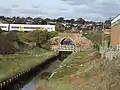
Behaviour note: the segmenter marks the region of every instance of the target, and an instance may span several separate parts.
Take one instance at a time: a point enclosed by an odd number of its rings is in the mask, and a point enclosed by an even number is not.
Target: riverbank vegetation
[[[80,52],[74,53],[69,56],[64,60],[62,65],[61,68],[56,71],[57,72],[52,78],[52,79],[57,80],[57,79],[61,79],[70,75],[76,73],[76,72],[79,68],[80,65],[85,63],[86,62],[90,60],[90,57],[89,60],[87,58],[89,53],[90,55],[91,51],[86,51],[84,52]],[[83,59],[86,58],[86,60]]]
[[[29,69],[41,63],[48,58],[56,54],[51,51],[46,50],[38,48],[35,49],[19,53],[6,55],[0,55],[0,81],[4,79],[12,76],[16,74],[17,73],[21,72],[27,69]]]
[[[0,31],[0,54],[12,54],[18,52],[24,51],[32,49],[36,47],[47,49],[49,49],[47,41],[50,39],[59,35],[58,32],[55,31],[49,32],[45,30],[44,31],[42,30],[36,30],[34,31],[28,32],[24,32],[12,31],[8,32]]]
[[[69,56],[65,59],[60,67],[61,68],[59,68],[55,71],[53,76],[48,81],[42,80],[44,81],[40,80],[38,86],[36,90],[41,90],[41,88],[44,88],[46,89],[44,90],[81,90],[79,86],[80,83],[79,80],[85,79],[86,81],[89,77],[89,74],[85,72],[84,74],[84,68],[87,68],[87,65],[86,64],[95,60],[99,58],[100,58],[100,54],[98,52],[94,51],[87,51],[83,52],[80,52],[74,53]],[[46,84],[47,82],[47,84],[46,88],[44,86],[44,84]],[[77,78],[78,79],[78,85],[77,83],[76,85],[77,81]],[[89,89],[84,89],[87,90]],[[89,65],[88,67],[90,67]]]
[[[68,56],[60,67],[60,68],[55,71],[53,77],[47,80],[39,80],[39,83],[36,90],[119,90],[120,86],[120,81],[119,83],[120,75],[119,73],[120,69],[120,60],[118,59],[111,60],[107,60],[102,58],[99,57],[101,57],[100,53],[96,51],[91,51],[93,52],[80,52],[74,53],[69,56]]]
[[[56,36],[58,36],[58,33],[55,31],[50,32],[41,30],[37,30],[29,32],[22,32],[14,31],[6,32],[1,30],[0,33],[0,81],[4,79],[14,75],[19,72],[23,71],[39,64],[43,61],[51,56],[55,55],[55,53],[54,52],[49,50],[49,45],[46,44],[47,40]]]
[[[89,31],[85,33],[81,36],[88,38],[87,39],[91,40],[93,44],[95,49],[98,50],[99,50],[100,46],[103,46],[104,45],[105,47],[106,43],[105,41],[107,40],[109,42],[107,43],[109,48],[110,43],[110,35],[108,34],[106,34],[102,31]]]

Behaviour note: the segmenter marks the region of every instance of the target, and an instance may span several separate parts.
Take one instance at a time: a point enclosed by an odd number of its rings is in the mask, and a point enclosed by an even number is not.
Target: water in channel
[[[68,57],[67,56],[71,54],[73,52],[59,52],[59,58],[56,60],[52,62],[43,70],[35,77],[35,76],[31,79],[27,80],[27,77],[25,81],[22,80],[21,82],[20,80],[18,84],[14,84],[13,89],[11,90],[35,90],[38,83],[38,80],[40,80],[40,78],[43,79],[48,79],[52,73],[53,72],[58,68],[59,68],[59,67],[64,59]]]

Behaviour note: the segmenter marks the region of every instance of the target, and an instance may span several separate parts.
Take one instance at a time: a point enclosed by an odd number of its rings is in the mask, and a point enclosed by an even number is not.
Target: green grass
[[[85,63],[83,61],[81,62],[82,59],[88,56],[91,52],[85,51],[87,52],[78,52],[74,53],[69,56],[63,61],[63,65],[66,65],[64,66],[63,67],[56,70],[57,74],[56,72],[53,77],[49,80],[49,84],[47,85],[51,85],[49,86],[53,88],[49,90],[80,90],[80,89],[79,85],[77,85],[70,83],[70,82],[69,80],[71,75],[76,75],[76,73],[79,69],[81,64]],[[88,73],[84,73],[86,74],[81,78],[87,79],[89,78],[89,74]]]
[[[50,89],[50,90],[80,90],[79,87],[77,85],[74,85],[69,83],[65,83],[64,84],[60,82],[57,82],[57,83],[51,82],[52,84],[51,87],[52,87],[52,89]],[[49,90],[49,89],[48,90]]]
[[[53,55],[56,55],[51,51],[49,51],[41,49],[33,49],[35,50],[31,50],[26,52],[16,54],[6,55],[0,55],[0,80],[7,78],[14,75],[19,72],[23,71],[27,69],[35,66],[39,64],[45,60],[46,59]]]
[[[88,51],[84,51],[86,52],[78,52],[74,53],[69,56],[67,56],[69,57],[65,59],[64,62],[65,63],[67,64],[68,62],[68,64],[74,61],[78,61],[79,60],[82,58],[86,57],[90,52]]]
[[[57,70],[57,72],[53,77],[52,79],[55,80],[63,79],[62,80],[69,76],[70,75],[74,74],[79,68],[79,64],[80,65],[84,62],[80,62],[81,59],[87,56],[89,56],[87,55],[91,52],[76,52],[78,53],[74,53],[69,56],[69,57],[64,60],[63,64],[65,64],[65,66]]]
[[[76,75],[76,72],[80,69],[80,65],[86,62],[83,62],[83,58],[84,58],[88,57],[91,52],[85,51],[87,52],[79,52],[73,53],[66,58],[63,62],[63,67],[56,70],[57,74],[56,72],[53,77],[49,80],[47,85],[49,85],[52,89],[49,90],[83,90],[79,88],[81,88],[79,85],[73,84],[69,81],[71,76]],[[89,74],[87,73],[86,72],[84,76],[82,76],[82,78],[87,79],[89,79]],[[45,89],[48,90],[50,89]]]

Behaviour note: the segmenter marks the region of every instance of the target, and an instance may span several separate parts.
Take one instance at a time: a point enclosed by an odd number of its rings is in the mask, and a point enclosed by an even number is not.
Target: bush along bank
[[[39,30],[34,30],[36,31],[26,32],[19,32],[15,31],[5,32],[4,31],[0,32],[0,54],[12,54],[18,52],[20,52],[26,50],[32,49],[38,47],[42,48],[47,49],[49,50],[49,46],[50,47],[47,42],[50,38],[52,38],[56,36],[58,36],[58,32],[54,31],[50,32],[43,30],[45,31]]]

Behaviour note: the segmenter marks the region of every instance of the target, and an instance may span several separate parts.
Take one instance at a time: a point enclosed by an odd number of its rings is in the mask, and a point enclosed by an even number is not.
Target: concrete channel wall
[[[36,66],[31,68],[19,73],[14,76],[4,80],[0,82],[0,90],[14,90],[12,89],[11,89],[14,84],[19,83],[21,82],[19,81],[26,80],[27,82],[28,79],[33,78],[36,76],[44,69],[52,62],[56,61],[59,57],[59,55],[55,56],[53,56],[45,60],[45,61],[40,64]]]

